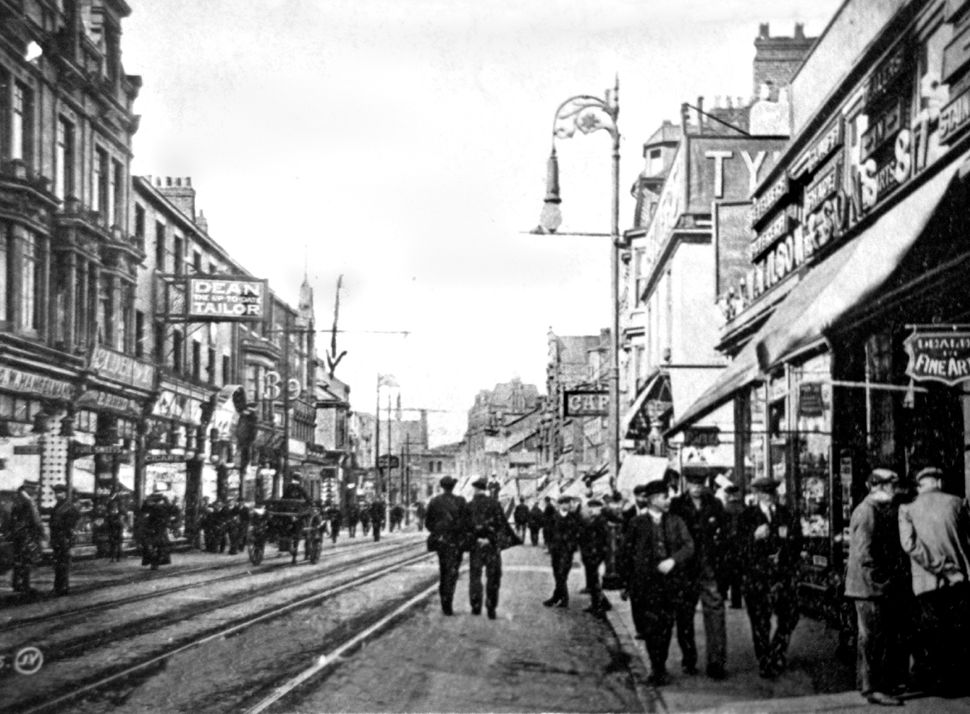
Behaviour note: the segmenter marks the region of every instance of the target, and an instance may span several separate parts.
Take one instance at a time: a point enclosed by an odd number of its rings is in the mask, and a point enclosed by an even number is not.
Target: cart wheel
[[[261,542],[256,542],[248,544],[248,553],[250,562],[254,565],[258,566],[262,562],[264,553],[264,544]]]
[[[310,560],[311,564],[316,564],[319,560],[321,552],[321,542],[320,538],[315,538],[310,541]]]

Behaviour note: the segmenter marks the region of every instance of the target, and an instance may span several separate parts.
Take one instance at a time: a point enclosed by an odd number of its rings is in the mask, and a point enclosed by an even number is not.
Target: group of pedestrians
[[[203,499],[198,521],[197,532],[201,541],[198,545],[202,545],[208,553],[224,553],[228,550],[229,555],[235,555],[245,549],[250,520],[252,515],[248,505],[239,499],[231,498],[210,502],[207,497]]]
[[[857,682],[860,692],[871,703],[892,706],[902,705],[901,695],[911,690],[947,696],[966,692],[966,666],[970,658],[970,516],[966,501],[942,491],[944,473],[936,467],[921,469],[912,481],[905,485],[894,471],[876,468],[868,478],[869,495],[852,511],[845,595],[854,601],[858,625],[857,646]]]

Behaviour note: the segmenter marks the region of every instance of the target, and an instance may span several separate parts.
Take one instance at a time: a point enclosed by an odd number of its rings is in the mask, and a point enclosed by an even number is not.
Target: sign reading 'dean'
[[[935,380],[951,386],[970,379],[970,330],[948,330],[934,327],[915,327],[913,332],[903,343],[909,357],[906,374],[915,380]]]
[[[189,320],[229,321],[257,321],[265,318],[268,291],[267,280],[224,278],[187,278],[187,289],[186,315]]]
[[[576,391],[564,391],[564,416],[608,416],[610,403],[609,393],[605,391],[576,390]]]

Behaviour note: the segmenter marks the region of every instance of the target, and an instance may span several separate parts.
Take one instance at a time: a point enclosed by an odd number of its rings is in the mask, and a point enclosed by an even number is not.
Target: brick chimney
[[[191,177],[154,177],[154,188],[161,194],[167,198],[184,214],[196,223],[195,204],[195,189],[191,186]]]

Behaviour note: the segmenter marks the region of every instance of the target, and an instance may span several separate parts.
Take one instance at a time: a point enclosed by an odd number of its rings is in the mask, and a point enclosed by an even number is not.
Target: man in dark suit
[[[766,475],[752,480],[750,487],[758,500],[757,504],[747,508],[740,518],[739,535],[744,581],[744,595],[751,624],[754,648],[762,678],[774,678],[784,670],[787,664],[786,654],[791,635],[799,619],[797,596],[797,567],[800,555],[801,534],[799,522],[788,509],[777,501],[778,482]],[[771,633],[773,614],[777,620],[775,632]]]
[[[599,499],[591,499],[586,502],[587,515],[580,537],[579,546],[592,604],[585,611],[600,616],[613,607],[603,593],[600,576],[600,567],[606,560],[610,547],[610,533],[611,523],[617,523],[619,519],[612,511],[604,510],[604,503]]]
[[[385,525],[386,511],[385,503],[380,498],[376,498],[370,505],[368,509],[370,518],[370,523],[373,529],[373,539],[375,542],[380,540],[381,531]]]
[[[854,601],[858,625],[856,678],[861,693],[870,703],[887,706],[899,706],[903,703],[890,692],[905,683],[908,667],[908,655],[902,646],[905,594],[909,587],[908,559],[900,544],[897,508],[893,502],[898,480],[897,474],[887,469],[875,469],[868,478],[870,493],[853,511],[849,525],[850,541],[844,595]]]
[[[687,585],[684,565],[694,553],[694,544],[686,525],[680,518],[670,513],[670,497],[667,484],[661,479],[636,486],[634,492],[639,501],[645,500],[647,505],[643,512],[631,518],[626,529],[619,565],[620,574],[626,585],[621,597],[629,596],[636,626],[645,643],[651,663],[650,683],[659,686],[669,682],[666,665],[678,602],[682,599]]]
[[[538,546],[540,532],[543,527],[545,517],[542,509],[537,500],[530,509],[528,527],[529,527],[531,543],[534,546]]]
[[[525,540],[527,527],[529,522],[529,507],[526,505],[524,497],[515,508],[513,512],[513,517],[516,531],[520,539]]]
[[[9,529],[13,552],[13,565],[12,588],[28,596],[35,596],[38,592],[30,586],[31,569],[40,554],[40,545],[44,532],[40,515],[36,503],[36,495],[39,484],[33,481],[24,481],[18,489],[10,512]]]
[[[575,553],[578,547],[583,525],[579,515],[572,508],[572,498],[563,494],[558,500],[558,508],[552,517],[548,543],[551,556],[555,587],[551,598],[542,603],[547,607],[558,606],[564,608],[568,607],[569,597],[567,584]]]
[[[56,502],[50,517],[50,541],[53,552],[54,566],[54,579],[53,594],[57,596],[67,595],[69,591],[69,579],[71,564],[71,552],[75,539],[74,531],[81,517],[79,509],[68,496],[68,487],[63,484],[57,484],[53,486]]]
[[[463,552],[470,525],[469,521],[468,504],[464,498],[453,494],[453,489],[457,482],[452,476],[443,476],[439,482],[443,492],[432,498],[427,507],[424,524],[430,533],[429,548],[437,552],[440,572],[439,590],[442,612],[447,616],[453,615],[453,600],[463,556]]]
[[[522,543],[509,524],[499,502],[487,494],[488,480],[483,477],[473,482],[475,491],[472,501],[468,504],[470,561],[469,582],[469,592],[472,614],[477,615],[481,613],[483,596],[482,573],[484,568],[486,579],[484,598],[489,619],[495,619],[502,572],[501,550]]]
[[[695,547],[694,554],[685,566],[690,586],[677,612],[676,620],[677,640],[683,655],[682,667],[686,674],[697,674],[697,650],[695,639],[694,618],[698,599],[702,604],[707,655],[707,675],[714,679],[723,679],[726,675],[726,623],[724,601],[717,584],[715,569],[723,555],[723,545],[727,524],[723,506],[708,488],[704,473],[688,473],[685,478],[687,486],[684,493],[672,499],[670,512],[683,520],[691,534]]]

